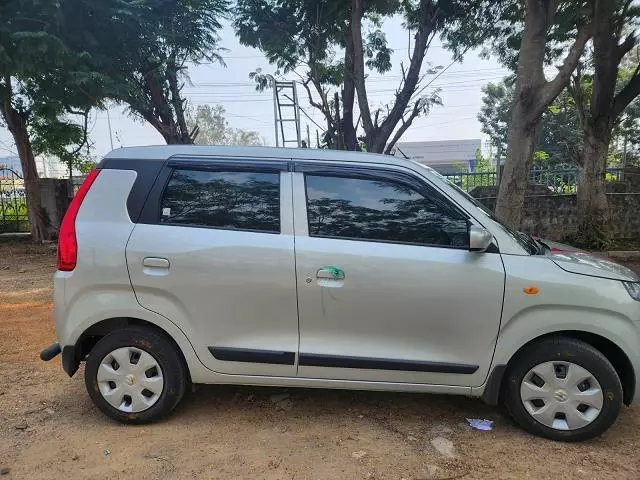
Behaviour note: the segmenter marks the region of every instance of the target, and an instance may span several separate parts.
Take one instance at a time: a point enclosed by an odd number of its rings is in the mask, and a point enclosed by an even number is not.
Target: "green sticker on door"
[[[326,272],[330,275],[333,280],[344,280],[345,276],[345,274],[344,270],[339,267],[335,265],[326,265],[321,268],[319,272]]]

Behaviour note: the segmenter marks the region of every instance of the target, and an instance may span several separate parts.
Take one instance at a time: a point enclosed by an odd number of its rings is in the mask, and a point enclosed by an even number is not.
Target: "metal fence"
[[[0,168],[0,233],[26,232],[30,231],[30,225],[29,221],[24,183],[22,176],[15,171],[9,168]]]
[[[579,176],[579,169],[564,169],[560,170],[552,169],[533,169],[530,174],[530,182],[533,184],[546,186],[550,193],[576,193]],[[464,190],[469,191],[478,186],[496,186],[498,183],[498,177],[496,171],[490,171],[488,172],[471,172],[449,173],[443,174],[448,180],[457,185]],[[624,172],[624,168],[608,168],[606,171],[606,181],[615,181],[619,182],[623,180]]]

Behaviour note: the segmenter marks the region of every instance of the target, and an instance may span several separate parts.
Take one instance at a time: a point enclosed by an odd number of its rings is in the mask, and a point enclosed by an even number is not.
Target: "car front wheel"
[[[531,433],[558,441],[583,441],[600,435],[614,423],[621,407],[623,392],[621,383],[615,369],[602,353],[587,343],[567,337],[547,338],[524,348],[509,366],[505,387],[505,405],[518,424]]]

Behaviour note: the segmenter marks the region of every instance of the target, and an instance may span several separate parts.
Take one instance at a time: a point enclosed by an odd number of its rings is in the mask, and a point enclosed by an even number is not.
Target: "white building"
[[[55,157],[46,157],[42,155],[38,155],[35,159],[36,167],[39,177],[44,178],[69,178],[69,173],[68,166]],[[0,167],[10,168],[17,173],[22,176],[22,170],[19,157],[15,156],[9,156],[7,157],[0,157]],[[82,173],[75,169],[73,171],[73,176],[78,176]]]
[[[421,142],[399,142],[396,146],[395,155],[403,158],[407,157],[413,160],[428,166],[441,173],[456,173],[460,172],[460,168],[470,171],[474,170],[477,150],[481,148],[481,139],[470,139],[467,140],[425,141]]]

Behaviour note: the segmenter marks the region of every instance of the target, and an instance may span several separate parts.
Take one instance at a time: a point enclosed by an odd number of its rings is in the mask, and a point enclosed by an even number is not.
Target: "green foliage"
[[[269,61],[284,73],[292,71],[302,62],[308,62],[311,68],[335,64],[336,49],[345,46],[351,9],[350,1],[341,0],[238,0],[235,9],[234,27],[242,44],[262,50]],[[399,11],[399,2],[394,0],[373,0],[366,2],[366,17],[374,21],[373,25],[380,24],[380,18]],[[369,34],[368,49],[372,59],[379,55],[383,58],[389,53],[385,33],[378,28]]]
[[[613,247],[615,243],[609,229],[591,228],[585,229],[580,229],[576,232],[565,236],[561,241],[563,243],[587,250],[604,252],[609,250]]]
[[[364,54],[367,59],[365,63],[368,68],[381,74],[390,71],[392,67],[391,60],[391,55],[393,54],[393,50],[388,47],[386,37],[384,33],[380,28],[367,33],[364,43]]]
[[[447,31],[462,28],[468,19],[484,22],[491,22],[490,15],[477,13],[478,8],[492,9],[491,2],[479,0],[368,0],[362,3],[363,10],[361,19],[352,20],[352,6],[356,4],[351,0],[238,0],[235,8],[234,27],[242,44],[262,50],[275,69],[274,76],[279,76],[294,72],[300,79],[314,107],[321,111],[327,121],[326,144],[332,148],[357,148],[357,137],[363,138],[369,151],[388,151],[399,138],[390,138],[394,132],[404,133],[416,117],[427,113],[430,107],[441,102],[433,94],[423,95],[419,85],[426,74],[435,74],[439,68],[423,69],[426,48],[437,34],[445,36]],[[359,105],[362,120],[360,126],[366,131],[364,136],[357,132],[353,110],[354,87],[360,98],[367,87],[353,65],[362,62],[365,71],[383,74],[392,70],[392,50],[388,45],[383,22],[395,15],[402,15],[411,43],[419,42],[420,47],[407,64],[401,64],[403,76],[394,101],[387,105]],[[257,90],[265,90],[273,79],[257,69],[249,77],[256,81]],[[352,40],[354,31],[362,31],[362,58],[357,58]],[[341,105],[334,101],[335,92],[342,93]]]
[[[447,31],[444,36],[447,45],[460,55],[469,48],[481,47],[484,57],[492,56],[515,73],[524,31],[524,24],[526,9],[526,2],[509,0],[483,0],[470,3],[477,8],[469,8],[469,19],[457,28]],[[576,27],[588,22],[591,9],[591,0],[566,0],[560,2],[550,30],[546,47],[545,63],[550,66],[563,55],[575,38]],[[542,8],[544,2],[538,2]]]
[[[477,117],[481,125],[481,131],[491,139],[493,145],[503,153],[507,151],[508,129],[511,118],[511,106],[513,102],[513,77],[507,77],[497,84],[489,83],[482,87],[483,95],[482,100],[483,104]]]
[[[137,42],[138,48],[129,65],[113,78],[116,88],[111,97],[128,105],[133,113],[150,122],[164,137],[167,143],[191,143],[192,139],[185,121],[185,100],[181,95],[182,86],[187,76],[186,62],[216,61],[223,64],[220,54],[218,31],[221,27],[220,18],[226,13],[228,6],[226,0],[140,0],[149,10],[148,16],[141,18],[138,32],[143,32]]]
[[[198,134],[195,139],[195,143],[203,145],[234,145],[257,146],[265,144],[257,131],[249,131],[230,127],[225,117],[225,109],[220,105],[208,106],[210,105],[199,105],[194,112],[189,112],[187,119],[188,126],[192,130],[197,129]]]
[[[88,174],[90,171],[96,168],[98,164],[94,161],[89,159],[82,159],[73,166],[76,168],[84,175]]]
[[[546,152],[542,150],[537,150],[533,152],[534,165],[547,162],[549,158],[549,154]]]
[[[100,105],[100,100],[88,93],[96,88],[88,79],[77,76],[75,70],[85,57],[84,53],[73,50],[65,43],[66,23],[64,8],[67,4],[45,1],[11,0],[0,4],[0,16],[3,20],[0,30],[0,100],[4,99],[11,110],[17,113],[26,125],[35,153],[50,153],[60,157],[63,161],[68,162],[69,148],[74,151],[86,146],[86,129],[68,115],[78,111],[85,113],[92,107]],[[6,109],[5,116],[11,113]]]
[[[572,168],[576,166],[582,145],[582,133],[577,115],[575,103],[570,94],[565,89],[546,110],[543,114],[537,146],[533,159],[534,167],[563,168]],[[501,149],[502,156],[506,154],[509,125],[511,121],[511,107],[513,100],[514,83],[512,76],[508,76],[499,83],[490,83],[483,87],[483,104],[477,117],[481,125],[482,132],[487,134],[496,148]]]
[[[222,63],[219,45],[220,20],[230,8],[226,0],[98,0],[88,4],[80,0],[67,0],[61,3],[66,21],[69,25],[64,37],[67,47],[82,53],[81,60],[73,72],[78,79],[97,85],[95,95],[129,106],[131,113],[147,121],[162,134],[168,143],[191,143],[185,120],[185,100],[180,92],[188,76],[186,64],[206,61]]]
[[[610,148],[610,154],[611,158],[609,164],[619,165],[640,166],[640,98],[635,98],[623,111],[614,127],[614,140]],[[640,48],[636,46],[623,60],[620,65],[618,73],[619,80],[617,87],[617,92],[631,79],[636,67],[640,62]]]
[[[547,156],[536,158],[534,153],[534,166],[560,169],[573,168],[578,164],[583,142],[583,136],[580,126],[574,100],[566,89],[561,93],[547,109],[543,115],[537,144],[538,150],[544,152]]]
[[[458,177],[454,176],[452,180],[457,186],[466,191],[470,191],[477,186],[492,186],[496,184],[496,169],[491,163],[491,158],[483,156],[481,150],[477,148],[475,155],[475,164],[473,174],[469,175],[471,173],[468,167],[458,164],[454,165],[457,170],[462,174]]]

